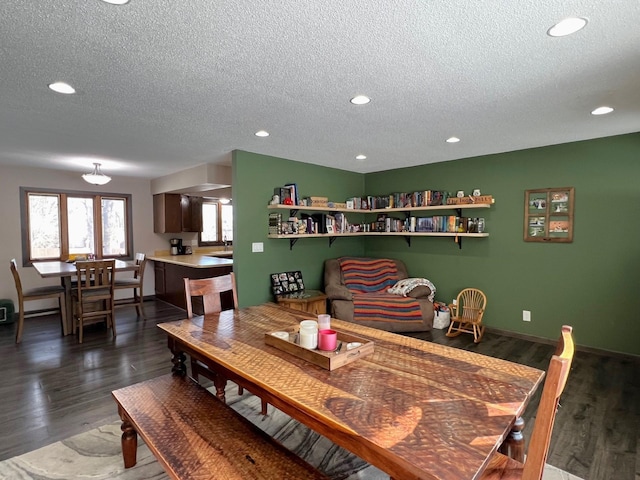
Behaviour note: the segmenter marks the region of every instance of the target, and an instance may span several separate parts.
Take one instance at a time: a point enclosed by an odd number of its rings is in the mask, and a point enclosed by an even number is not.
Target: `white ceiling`
[[[234,148],[362,173],[640,131],[640,0],[412,0],[301,1],[297,0],[133,0],[121,7],[94,0],[11,0],[0,2],[0,163],[88,172],[93,161],[100,161],[106,174],[154,178],[205,163],[228,162]],[[565,38],[551,38],[546,29],[569,15],[588,18],[587,28]],[[53,81],[65,81],[77,88],[77,95],[54,94],[46,86]],[[352,106],[348,100],[358,93],[373,98],[367,106]],[[602,104],[616,108],[612,115],[594,116],[589,112]],[[261,128],[272,133],[267,139],[253,136]],[[452,134],[463,140],[456,144],[444,143]],[[359,152],[368,155],[367,161],[354,160]]]

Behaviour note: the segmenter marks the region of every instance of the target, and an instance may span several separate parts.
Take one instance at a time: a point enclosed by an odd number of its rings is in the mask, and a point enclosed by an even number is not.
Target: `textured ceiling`
[[[133,0],[121,7],[94,0],[13,0],[0,3],[0,163],[88,171],[93,161],[100,161],[106,174],[154,178],[201,164],[228,162],[230,150],[239,149],[359,172],[368,172],[640,131],[640,0],[540,0],[527,2],[496,0],[370,0],[301,2],[290,0]],[[548,28],[568,15],[588,18],[586,28],[571,36],[556,39],[545,34]],[[65,81],[77,88],[77,95],[54,94],[46,86],[53,81]],[[348,100],[358,93],[373,98],[367,106],[352,106]],[[611,115],[592,116],[589,111],[604,104],[616,108]],[[261,128],[272,133],[267,139],[253,136]],[[444,143],[452,134],[463,140],[456,144]],[[359,152],[369,156],[365,161],[354,160]]]

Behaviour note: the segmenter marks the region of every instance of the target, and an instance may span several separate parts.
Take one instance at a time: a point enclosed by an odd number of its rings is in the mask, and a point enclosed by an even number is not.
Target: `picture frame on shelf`
[[[272,273],[270,276],[273,295],[280,295],[295,292],[304,291],[305,288],[301,271],[292,271],[288,272]]]
[[[524,213],[524,241],[529,242],[568,243],[573,242],[573,228],[575,191],[574,187],[563,187],[525,190]]]

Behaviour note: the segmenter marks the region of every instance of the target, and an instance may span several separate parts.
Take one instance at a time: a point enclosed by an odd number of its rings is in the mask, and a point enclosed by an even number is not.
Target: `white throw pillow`
[[[429,296],[429,300],[433,302],[436,290],[435,286],[428,279],[422,278],[408,278],[399,281],[392,287],[387,290],[387,293],[392,294],[406,296],[413,289],[418,286],[426,286],[430,288],[431,292]]]

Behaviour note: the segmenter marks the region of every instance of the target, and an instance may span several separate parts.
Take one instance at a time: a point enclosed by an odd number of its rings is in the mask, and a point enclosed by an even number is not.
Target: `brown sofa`
[[[354,301],[364,298],[371,294],[382,300],[387,298],[392,302],[397,302],[402,295],[387,294],[387,289],[390,284],[390,278],[401,280],[409,278],[406,267],[402,261],[389,259],[350,259],[357,261],[375,261],[379,260],[390,262],[386,264],[387,283],[374,292],[364,292],[358,289],[358,284],[353,289],[354,281],[352,270],[346,284],[342,265],[348,265],[343,262],[347,257],[324,260],[324,287],[331,306],[331,315],[335,318],[389,331],[401,332],[427,331],[432,329],[434,316],[433,293],[427,285],[418,285],[406,293],[406,297],[410,297],[416,299],[419,306],[419,314],[414,312],[414,318],[409,319],[380,316],[374,317],[370,315],[355,315],[356,310],[362,312],[361,307],[354,308]]]

